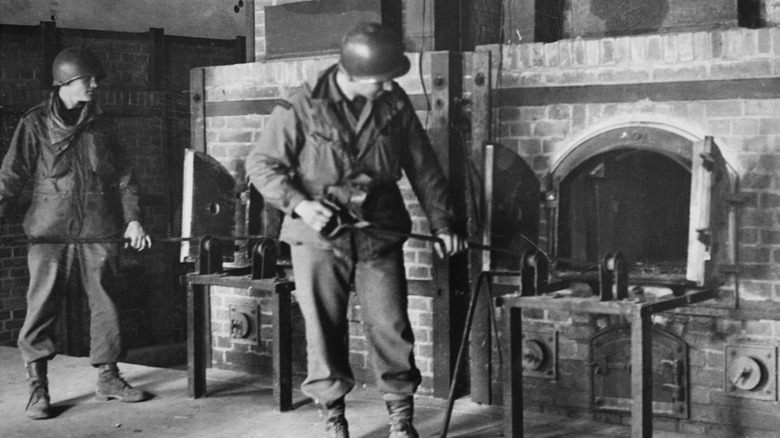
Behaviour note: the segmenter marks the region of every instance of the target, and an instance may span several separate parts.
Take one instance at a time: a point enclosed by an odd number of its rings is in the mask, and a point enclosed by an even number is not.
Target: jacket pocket
[[[381,133],[374,138],[369,151],[368,162],[379,172],[396,180],[400,179],[402,175],[401,168],[401,158],[403,154],[402,145],[400,139],[396,136],[386,133]]]
[[[23,227],[27,235],[31,237],[62,236],[67,236],[71,234],[72,226],[74,219],[72,207],[73,203],[72,192],[33,192],[31,205],[27,211],[23,223]]]
[[[108,142],[105,135],[99,133],[91,134],[91,141],[86,141],[87,151],[90,167],[95,174],[104,175],[114,174],[116,170],[112,160],[112,156]]]
[[[298,166],[300,170],[298,173],[302,178],[316,186],[323,186],[337,184],[350,166],[350,159],[342,139],[334,133],[314,131],[307,133],[304,144],[298,156]]]

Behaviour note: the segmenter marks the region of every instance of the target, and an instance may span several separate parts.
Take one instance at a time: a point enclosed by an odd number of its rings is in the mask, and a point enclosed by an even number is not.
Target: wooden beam
[[[491,52],[475,52],[471,59],[471,71],[466,73],[471,77],[471,127],[470,164],[477,170],[482,181],[469,187],[468,193],[480,194],[475,199],[469,198],[469,213],[468,234],[472,236],[482,235],[482,244],[490,245],[490,214],[488,207],[491,196],[492,170],[485,167],[486,147],[490,140],[491,118],[490,104],[491,74],[490,70]],[[492,385],[492,355],[493,345],[490,306],[494,305],[490,294],[491,288],[482,285],[483,289],[476,305],[471,338],[479,341],[470,343],[470,376],[471,398],[473,402],[483,404],[493,404]],[[473,285],[481,272],[490,269],[490,254],[486,252],[470,251],[470,276]]]
[[[246,49],[247,51],[247,42],[246,37],[241,36],[237,36],[235,40],[234,51],[234,60],[236,64],[241,64],[246,62],[247,56]]]
[[[568,103],[574,104],[585,103],[614,103],[633,102],[645,99],[655,102],[674,101],[724,100],[733,99],[780,99],[780,77],[763,78],[693,81],[663,82],[597,85],[580,85],[537,87],[515,87],[492,90],[492,97],[497,107],[520,106],[537,106]]]
[[[255,99],[224,101],[213,101],[205,103],[205,111],[208,117],[223,116],[262,115],[269,115],[275,106],[286,101],[283,99],[273,98],[271,99]],[[420,94],[408,95],[416,111],[427,111],[428,105],[425,95]]]
[[[284,102],[284,99],[255,99],[251,100],[223,101],[205,102],[205,111],[209,117],[226,116],[259,115],[269,115],[276,106]]]
[[[191,118],[191,141],[190,148],[198,152],[206,153],[206,119],[205,96],[205,68],[195,68],[190,71],[190,96]]]
[[[158,87],[162,86],[164,79],[166,61],[165,52],[165,40],[164,29],[160,28],[150,28],[149,31],[150,58],[149,69],[149,84],[154,87]]]
[[[462,95],[462,61],[460,55],[452,52],[436,52],[430,54],[430,77],[432,77],[430,122],[428,132],[431,142],[449,182],[449,191],[456,217],[462,219],[466,217],[464,174],[467,166],[467,145],[460,143],[461,137],[452,135],[458,98]],[[437,257],[433,257],[433,275],[436,294],[433,300],[433,344],[434,348],[433,381],[434,397],[448,397],[458,349],[465,324],[464,320],[469,301],[467,253],[443,260]],[[465,223],[456,225],[457,232],[465,232]]]
[[[451,322],[452,318],[451,312],[452,298],[450,293],[449,274],[449,266],[434,257],[433,268],[434,288],[436,292],[432,301],[433,315],[433,395],[440,398],[446,398],[449,392],[457,348],[453,344],[453,339],[456,337],[452,330]],[[449,57],[446,53],[431,53],[430,58],[430,67],[433,84],[431,92],[432,105],[428,130],[429,137],[445,173],[449,175],[449,137],[448,133],[449,119]]]
[[[246,62],[255,62],[256,58],[255,47],[256,32],[255,19],[255,0],[245,0],[244,3],[245,7],[246,27],[248,36],[246,40]]]

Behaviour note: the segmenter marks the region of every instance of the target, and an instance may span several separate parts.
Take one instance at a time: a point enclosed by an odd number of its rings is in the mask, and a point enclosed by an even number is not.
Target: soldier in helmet
[[[413,397],[422,378],[413,358],[414,339],[407,312],[407,293],[402,246],[405,239],[397,235],[411,232],[411,221],[397,183],[405,173],[429,221],[432,233],[442,239],[435,247],[440,257],[452,255],[465,249],[465,241],[454,230],[454,220],[443,170],[406,94],[393,79],[406,74],[411,66],[398,36],[386,26],[364,22],[343,36],[339,62],[322,72],[312,84],[307,84],[285,104],[275,108],[246,161],[248,176],[265,200],[285,213],[280,238],[290,245],[297,297],[305,320],[308,361],[308,373],[301,390],[316,401],[325,417],[328,437],[349,437],[344,398],[352,389],[355,381],[349,364],[347,305],[352,284],[358,299],[376,381],[389,410],[391,438],[417,437],[413,422]],[[398,234],[338,229],[338,223],[353,220],[363,221]]]
[[[4,215],[9,203],[17,199],[29,181],[32,185],[32,199],[23,221],[24,230],[28,237],[60,241],[75,238],[109,239],[123,236],[134,249],[142,250],[152,245],[140,222],[138,189],[127,158],[116,137],[116,131],[95,100],[98,81],[106,76],[102,66],[95,54],[83,48],[68,48],[58,54],[53,63],[53,89],[46,101],[32,108],[22,116],[0,169],[0,220]],[[91,312],[90,363],[98,369],[96,396],[100,399],[117,399],[127,402],[142,401],[146,395],[120,378],[117,363],[122,353],[118,313],[111,294],[117,270],[118,245],[110,243],[33,243],[28,248],[29,287],[27,294],[27,314],[19,335],[18,345],[27,370],[31,394],[25,413],[32,419],[47,419],[51,414],[46,363],[55,356],[55,327],[63,296],[76,288],[83,289],[87,295]]]

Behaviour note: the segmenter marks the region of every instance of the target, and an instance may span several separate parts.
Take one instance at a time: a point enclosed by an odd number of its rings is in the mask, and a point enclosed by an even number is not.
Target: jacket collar
[[[338,64],[334,64],[317,75],[309,79],[304,85],[309,94],[311,99],[315,101],[326,102],[338,105],[342,105],[346,98],[336,84],[336,73],[338,69]],[[368,119],[375,118],[377,122],[376,127],[381,130],[395,115],[403,106],[403,99],[399,99],[397,93],[398,86],[395,82],[391,81],[387,83],[387,89],[376,99],[372,103],[373,108],[370,117],[365,117]],[[331,110],[330,114],[336,121],[335,113]],[[359,128],[365,124],[366,120],[361,123],[357,123]],[[344,125],[339,122],[339,125]]]
[[[76,125],[69,125],[65,123],[62,117],[63,105],[57,94],[57,89],[51,92],[45,109],[46,113],[46,124],[50,140],[54,146],[62,142],[69,141],[77,134],[80,129],[93,120],[103,112],[101,107],[95,102],[89,102],[84,105]]]

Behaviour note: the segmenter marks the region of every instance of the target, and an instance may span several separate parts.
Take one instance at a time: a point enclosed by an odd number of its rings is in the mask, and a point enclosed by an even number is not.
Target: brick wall
[[[316,58],[263,62],[206,68],[205,101],[210,102],[235,101],[239,100],[284,98],[307,78],[312,77],[336,61],[334,56]],[[245,175],[244,160],[252,146],[258,139],[268,115],[214,116],[206,115],[206,141],[207,153],[215,157],[235,176],[241,178]],[[212,295],[214,330],[214,366],[253,372],[259,371],[251,363],[251,356],[261,356],[260,364],[267,364],[268,346],[264,344],[255,349],[229,340],[229,317],[225,311],[227,303],[244,298],[245,291],[226,288],[215,288]],[[417,361],[423,375],[422,393],[432,392],[432,334],[431,297],[413,296],[410,300],[409,312],[417,342]],[[350,341],[351,361],[358,379],[368,382],[373,381],[373,376],[368,367],[367,358],[359,315],[359,309],[353,296],[350,315]],[[432,277],[432,251],[429,244],[409,240],[404,248],[407,276],[412,281],[430,281]],[[401,187],[414,223],[414,232],[428,232],[427,222],[409,184],[404,180]],[[422,92],[415,55],[411,55],[413,70],[399,81],[409,95]],[[297,334],[302,335],[303,326],[296,326]],[[301,363],[296,363],[296,371],[305,369]],[[252,297],[254,302],[262,305],[262,301]],[[421,120],[425,121],[425,113],[420,113]],[[296,356],[297,360],[303,360],[305,356]],[[248,355],[234,354],[242,351]]]
[[[702,433],[718,437],[751,436],[773,436],[780,427],[777,401],[760,401],[729,397],[724,390],[724,350],[727,345],[742,344],[780,346],[780,311],[759,312],[760,308],[777,309],[780,302],[780,246],[777,233],[780,226],[780,181],[777,164],[780,159],[780,100],[776,98],[711,100],[623,101],[606,97],[607,103],[557,103],[553,105],[502,107],[497,111],[499,135],[498,142],[516,152],[541,178],[565,155],[588,138],[611,127],[637,122],[688,133],[700,138],[710,134],[740,178],[740,190],[748,200],[738,208],[738,290],[740,309],[715,311],[706,304],[656,316],[654,323],[681,337],[690,347],[690,367],[691,403],[689,420],[655,418],[657,429]],[[773,78],[780,75],[780,27],[751,30],[746,29],[583,40],[563,40],[549,44],[538,43],[503,47],[498,87],[550,87],[572,85],[629,84],[720,79]],[[523,322],[530,328],[559,331],[559,378],[555,381],[527,378],[524,404],[528,407],[578,416],[589,416],[588,354],[590,337],[603,329],[628,322],[622,319],[547,311],[526,311]],[[618,414],[597,414],[602,420],[626,423],[627,417]],[[545,223],[541,223],[540,243],[547,249]],[[500,393],[502,382],[496,381],[494,389]]]
[[[761,312],[763,306],[780,304],[778,224],[778,195],[777,164],[780,103],[775,99],[734,99],[720,100],[646,100],[606,99],[620,103],[557,103],[553,105],[503,107],[496,111],[498,141],[516,154],[541,180],[560,157],[588,138],[609,127],[636,121],[697,136],[713,135],[725,157],[740,177],[740,191],[747,194],[747,202],[739,208],[739,277],[736,283],[742,308],[733,310],[733,302],[702,306],[661,315],[654,322],[682,338],[690,346],[691,420],[656,419],[659,428],[705,433],[724,437],[745,432],[768,436],[779,427],[775,403],[731,398],[724,393],[724,346],[745,343],[779,344],[777,313]],[[480,47],[497,53],[495,85],[502,88],[648,83],[776,77],[780,72],[780,33],[777,28],[765,28],[594,39],[563,40],[555,43]],[[529,310],[523,317],[529,327],[560,332],[559,378],[554,381],[527,379],[526,404],[532,408],[578,416],[591,416],[588,378],[589,339],[601,330],[627,322],[620,318]],[[220,67],[206,70],[206,101],[285,98],[291,87],[335,61],[333,56]],[[243,175],[243,159],[262,129],[265,115],[207,117],[207,149],[237,175]],[[409,306],[417,340],[417,358],[424,375],[423,394],[431,392],[431,298],[413,296]],[[351,360],[359,380],[369,381],[373,378],[367,368],[358,308],[351,308]],[[411,241],[405,247],[407,275],[416,280],[431,279],[429,247],[419,248]],[[420,93],[416,55],[411,55],[413,70],[400,81],[409,94]],[[528,235],[547,249],[546,224],[541,220],[538,236]],[[626,423],[625,414],[597,414],[602,420]],[[214,366],[236,368],[242,362],[221,363],[226,357],[216,359]],[[418,215],[415,219],[415,230],[425,232],[425,221]],[[493,389],[499,401],[503,382],[496,380]],[[224,290],[225,298],[242,291]],[[739,420],[735,418],[761,418],[761,422]],[[227,352],[237,347],[233,344],[222,346]],[[420,212],[412,201],[409,210]]]
[[[456,18],[457,8],[432,0],[419,0],[415,1],[401,0],[403,38],[408,52],[440,50],[444,47],[457,47],[462,44],[463,50],[472,49],[475,44],[485,44],[499,42],[501,7],[502,0],[475,0],[463,3],[463,19]],[[264,59],[266,54],[265,7],[300,2],[300,0],[255,0],[254,31],[255,56],[257,60]],[[457,36],[458,42],[448,40],[446,36],[436,36],[436,23],[443,27],[442,20],[456,20],[462,26],[461,31],[449,36],[452,40]],[[434,7],[437,2],[440,8]]]
[[[133,34],[125,33],[99,33],[92,31],[78,31],[62,30],[61,47],[75,46],[80,47],[87,47],[97,55],[103,64],[108,75],[100,85],[107,88],[130,89],[148,86],[149,78],[147,67],[150,63],[151,55],[151,49],[146,41]]]
[[[163,77],[155,84],[151,73],[154,48],[148,33],[124,33],[74,29],[56,29],[56,47],[84,46],[95,52],[104,64],[108,77],[100,83],[99,101],[116,122],[120,137],[128,149],[141,185],[145,228],[154,236],[167,235],[175,225],[173,216],[179,197],[180,176],[177,157],[189,143],[189,68],[235,62],[235,42],[175,37],[168,37],[165,44],[171,59],[163,68]],[[125,339],[125,345],[131,348],[185,340],[184,294],[174,275],[176,248],[156,244],[152,250],[141,254],[123,251],[122,267],[136,273],[139,266],[144,277],[134,284],[143,285],[140,299],[131,301],[132,309],[123,309],[122,324],[129,334]],[[50,88],[41,81],[50,66],[44,66],[45,45],[38,26],[4,26],[0,31],[0,104],[3,108],[3,116],[0,120],[0,155],[4,156],[20,116],[46,97]],[[14,345],[26,311],[25,294],[27,286],[26,248],[19,247],[0,247],[0,345]],[[23,196],[4,233],[21,234],[20,215],[30,196]]]

